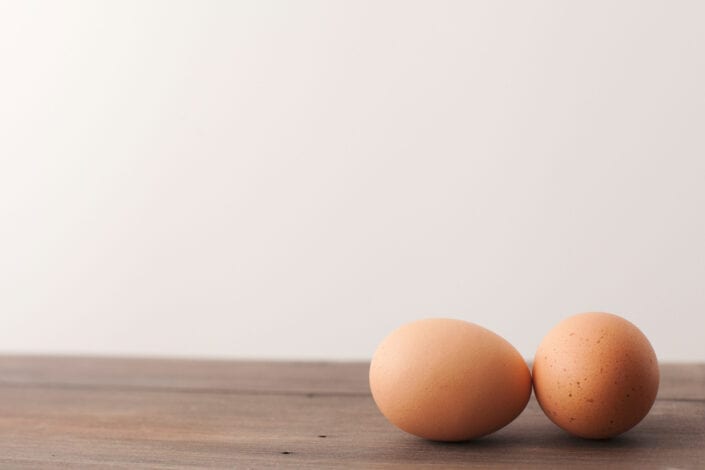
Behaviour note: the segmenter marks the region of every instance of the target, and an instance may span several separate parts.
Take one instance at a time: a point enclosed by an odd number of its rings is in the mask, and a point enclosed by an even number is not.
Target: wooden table
[[[623,436],[607,441],[589,441],[569,437],[546,419],[533,399],[519,418],[497,433],[474,442],[451,444],[428,442],[398,431],[379,414],[369,394],[366,363],[302,363],[46,357],[0,357],[0,468],[256,468],[279,467],[304,468],[355,467],[374,468],[549,467],[656,468],[705,469],[705,364],[663,364],[662,383],[657,401],[648,417],[638,426]]]

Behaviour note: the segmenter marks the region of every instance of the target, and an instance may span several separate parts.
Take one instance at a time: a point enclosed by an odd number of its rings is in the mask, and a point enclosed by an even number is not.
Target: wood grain
[[[1,357],[0,362],[0,468],[372,468],[536,468],[541,467],[566,468],[705,468],[705,364],[662,365],[663,381],[659,397],[651,413],[637,428],[613,440],[596,442],[570,438],[547,420],[533,400],[519,418],[498,433],[471,443],[443,444],[421,440],[393,428],[377,411],[367,389],[367,363],[277,363],[265,362],[39,357]]]

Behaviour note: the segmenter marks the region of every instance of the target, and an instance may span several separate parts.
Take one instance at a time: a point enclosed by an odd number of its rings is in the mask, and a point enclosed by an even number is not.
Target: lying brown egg
[[[453,319],[437,318],[417,321],[400,327],[383,340],[375,353],[371,363],[369,377],[373,398],[383,415],[392,423],[404,431],[426,439],[442,441],[463,441],[489,434],[509,424],[525,408],[531,393],[531,379],[529,370],[523,358],[513,346],[496,334],[475,324]]]
[[[543,340],[537,351],[533,367],[533,380],[536,397],[545,414],[556,424],[573,435],[596,439],[614,437],[632,428],[646,416],[655,400],[659,384],[659,370],[656,356],[650,342],[637,327],[621,317],[607,313],[584,313],[567,318],[554,327]]]

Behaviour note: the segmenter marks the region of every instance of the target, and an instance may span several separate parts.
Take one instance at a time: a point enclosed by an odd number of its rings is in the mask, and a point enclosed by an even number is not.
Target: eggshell
[[[504,427],[520,414],[528,402],[531,391],[530,371],[523,358],[513,346],[496,334],[475,324],[455,319],[436,318],[417,321],[403,326],[393,332],[380,344],[371,362],[369,378],[373,397],[380,410],[389,421],[404,431],[426,439],[442,441],[463,441],[483,436]]]
[[[551,330],[541,343],[537,351],[533,367],[533,380],[536,397],[545,414],[557,425],[572,434],[586,438],[607,438],[616,436],[632,428],[646,416],[655,401],[659,384],[659,369],[656,355],[649,341],[637,327],[621,317],[607,313],[584,313],[567,318]]]

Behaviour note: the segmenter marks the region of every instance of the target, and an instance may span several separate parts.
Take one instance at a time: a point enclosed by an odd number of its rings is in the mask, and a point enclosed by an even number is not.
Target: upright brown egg
[[[531,391],[531,376],[525,361],[515,348],[498,335],[477,325],[460,320],[437,318],[417,321],[403,326],[391,333],[379,346],[371,362],[369,377],[372,395],[380,410],[387,419],[402,430],[426,439],[442,441],[463,441],[485,435],[504,427],[520,414],[528,402]]]
[[[567,318],[554,327],[543,340],[536,353],[533,369],[533,380],[536,397],[545,414],[557,425],[572,434],[586,438],[607,438],[616,436],[632,428],[646,416],[655,401],[659,383],[659,370],[656,355],[649,341],[637,327],[621,317],[607,313],[584,313]]]

